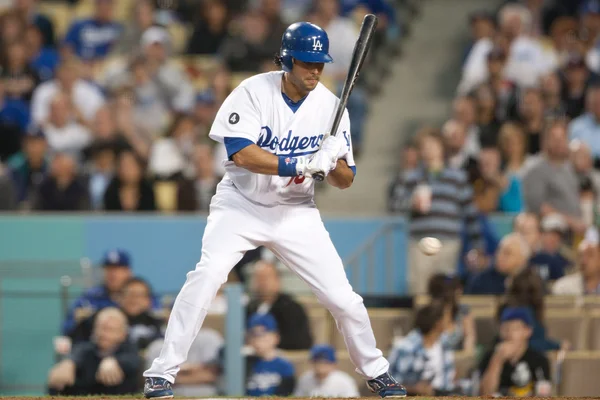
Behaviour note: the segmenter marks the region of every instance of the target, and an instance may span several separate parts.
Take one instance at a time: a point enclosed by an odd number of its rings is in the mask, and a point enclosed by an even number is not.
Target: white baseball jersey
[[[245,80],[227,97],[217,114],[209,135],[214,140],[224,143],[226,138],[236,138],[247,139],[261,148],[278,156],[298,157],[313,154],[319,149],[324,136],[330,129],[339,99],[321,83],[307,95],[295,113],[282,96],[282,82],[283,72],[269,72],[254,76]],[[257,174],[236,166],[232,160],[224,160],[226,172],[223,182],[231,181],[244,196],[257,203],[269,206],[281,204],[314,204],[314,180],[301,177],[285,177]],[[336,134],[344,137],[349,148],[348,154],[345,158],[350,168],[355,166],[352,151],[349,116],[346,109]]]

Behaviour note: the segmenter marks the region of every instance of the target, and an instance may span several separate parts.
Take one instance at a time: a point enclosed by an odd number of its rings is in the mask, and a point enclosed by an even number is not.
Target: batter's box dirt
[[[0,396],[1,400],[26,400],[45,399],[43,400],[54,399],[83,400],[142,400],[143,396],[136,397],[124,396],[101,396],[79,397],[61,397],[57,396],[35,397],[6,397]],[[451,397],[426,397],[409,397],[406,399],[431,400],[457,400],[468,399],[472,400],[483,399],[508,399],[515,400],[514,397],[499,398],[490,396],[476,397],[463,397],[459,396]],[[243,400],[258,399],[247,397],[228,397],[206,398],[178,397],[176,395],[175,400],[181,399],[184,400],[226,400],[230,399]],[[566,399],[581,400],[595,400],[600,399],[600,397],[532,397],[529,399],[546,400]],[[303,400],[315,400],[319,398],[276,397],[267,397],[268,400],[288,399]],[[353,398],[347,400],[374,400],[378,397],[365,397],[363,398]],[[346,398],[329,398],[326,400],[338,400]]]

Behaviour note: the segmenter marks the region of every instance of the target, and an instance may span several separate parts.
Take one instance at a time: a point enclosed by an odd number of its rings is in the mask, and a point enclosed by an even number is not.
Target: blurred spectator
[[[546,124],[544,109],[544,102],[542,94],[540,90],[536,88],[527,88],[521,92],[521,100],[519,103],[519,113],[520,121],[524,129],[527,145],[527,152],[533,155],[539,153],[541,149],[541,139],[542,133]]]
[[[53,78],[56,69],[60,62],[59,55],[55,48],[48,47],[44,47],[44,39],[39,29],[35,26],[29,26],[26,31],[25,38],[29,66],[34,69],[42,82],[44,82]]]
[[[194,153],[195,177],[184,181],[178,186],[178,210],[183,211],[192,211],[196,210],[208,213],[211,200],[216,191],[218,182],[214,170],[214,163],[212,149],[208,144],[196,144],[194,148]]]
[[[534,268],[544,281],[554,281],[562,277],[571,266],[571,260],[565,256],[565,251],[566,245],[564,242],[568,228],[567,224],[560,215],[554,215],[550,214],[543,218],[541,225],[541,234],[540,247],[534,249],[534,253],[529,261],[529,265]]]
[[[477,336],[474,319],[468,306],[460,303],[462,295],[462,288],[460,280],[455,277],[442,274],[437,274],[432,276],[428,283],[428,294],[433,301],[441,302],[444,306],[444,312],[450,314],[445,332],[449,344],[454,351],[465,351],[469,353],[474,353],[477,342]]]
[[[48,17],[42,14],[37,10],[38,4],[41,0],[16,0],[14,3],[15,10],[22,16],[24,20],[36,27],[37,30],[41,33],[43,41],[42,42],[44,47],[55,47],[55,35],[53,23]]]
[[[76,161],[71,155],[64,153],[57,153],[53,158],[51,165],[50,174],[41,182],[36,195],[36,199],[34,203],[34,209],[41,211],[83,211],[89,209],[89,200],[87,187],[79,175]]]
[[[138,53],[143,33],[148,29],[154,25],[155,21],[156,2],[152,0],[137,0],[131,5],[130,15],[122,33],[118,37],[113,49],[113,53],[121,55],[126,55]]]
[[[568,118],[573,119],[579,117],[585,111],[586,101],[586,92],[590,78],[590,73],[585,64],[585,62],[580,55],[572,55],[565,66],[562,99],[566,108],[566,114]],[[593,106],[587,110],[594,113]]]
[[[154,190],[149,180],[144,177],[144,168],[141,161],[132,151],[124,151],[119,155],[117,173],[105,191],[104,202],[105,210],[110,211],[126,211],[130,212],[145,211],[155,211],[156,209]]]
[[[546,117],[552,119],[565,118],[567,115],[567,111],[566,106],[562,99],[563,84],[557,72],[551,72],[541,78],[541,89],[544,101]]]
[[[520,124],[513,122],[506,122],[501,127],[499,135],[499,148],[502,154],[503,168],[507,176],[512,176],[516,177],[521,181],[529,167],[533,164],[534,158],[527,153],[526,136]]]
[[[4,50],[6,56],[4,61],[1,66],[0,79],[2,80],[6,97],[23,100],[29,103],[34,89],[40,82],[40,78],[36,70],[31,67],[28,62],[28,56],[25,41],[21,39],[5,45]]]
[[[589,226],[595,224],[595,206],[598,194],[600,194],[600,172],[594,168],[594,161],[592,156],[590,147],[584,143],[576,139],[570,143],[571,162],[579,181],[579,189],[581,210],[584,222]]]
[[[281,44],[281,39],[287,26],[282,19],[282,13],[281,0],[257,0],[258,6],[256,10],[266,18],[267,36],[265,44],[267,48],[278,50]]]
[[[182,177],[188,178],[193,176],[194,172],[193,162],[194,150],[194,143],[197,137],[194,121],[191,115],[180,114],[175,116],[164,138],[158,139],[152,145],[148,165],[148,171],[155,179],[166,180],[173,180]]]
[[[177,392],[177,396],[186,397],[214,397],[218,395],[217,385],[217,381],[219,377],[219,353],[224,345],[223,337],[216,331],[212,329],[202,327],[192,344],[187,356],[186,362],[180,366],[175,387]],[[146,368],[150,367],[154,359],[158,357],[163,345],[163,339],[158,339],[150,344],[145,354]]]
[[[483,247],[477,211],[472,201],[472,189],[468,183],[466,174],[462,171],[445,166],[443,141],[441,136],[433,132],[424,132],[419,139],[419,147],[422,164],[417,169],[406,171],[396,184],[390,200],[391,212],[406,212],[410,214],[409,273],[409,287],[414,294],[425,293],[428,280],[437,272],[455,274],[461,247],[461,234],[464,222],[468,223],[468,230],[473,248],[480,251]],[[418,240],[426,236],[437,237],[445,243],[442,249],[436,256],[427,256],[419,249]]]
[[[220,49],[220,53],[224,60],[226,66],[233,72],[254,72],[261,69],[263,64],[272,60],[274,54],[281,45],[281,35],[278,37],[276,46],[271,46],[269,42],[269,23],[267,17],[263,14],[257,11],[251,11],[240,17],[240,23],[236,30],[230,32],[224,40]]]
[[[112,48],[123,32],[123,26],[114,19],[114,8],[116,0],[94,0],[95,6],[94,14],[91,18],[87,19],[78,20],[72,23],[64,38],[63,49],[67,55],[75,54],[79,59],[86,61],[94,61],[103,59],[108,56]]]
[[[453,103],[453,119],[463,124],[466,132],[466,141],[463,150],[467,155],[472,156],[476,158],[481,146],[480,133],[480,129],[477,125],[477,112],[475,98],[468,96],[460,96],[455,99]]]
[[[271,314],[255,314],[250,316],[248,322],[248,341],[255,354],[246,357],[246,396],[289,396],[293,393],[295,386],[294,366],[287,360],[277,355],[277,349],[280,339],[277,322]]]
[[[567,221],[571,230],[581,232],[586,228],[581,219],[579,199],[579,183],[569,160],[569,150],[567,140],[567,127],[563,122],[558,121],[550,124],[544,132],[543,149],[543,154],[529,170],[524,177],[523,182],[524,196],[528,210],[543,215],[551,213],[560,213]]]
[[[478,210],[484,213],[499,211],[502,212],[520,212],[523,207],[521,184],[518,178],[513,175],[503,174],[500,169],[501,165],[501,158],[499,149],[496,147],[483,147],[479,154],[479,178],[473,183],[474,195],[474,201]]]
[[[405,171],[417,168],[419,164],[419,151],[418,146],[414,143],[410,142],[403,146],[402,150],[401,161],[401,170]]]
[[[68,95],[62,92],[58,92],[51,100],[49,117],[44,129],[48,142],[50,152],[68,153],[78,161],[81,159],[83,149],[89,145],[92,139],[91,133],[86,126],[79,123],[74,117],[74,113],[72,105]]]
[[[479,370],[482,377],[480,385],[481,395],[487,396],[499,394],[507,396],[526,397],[536,395],[536,383],[542,380],[550,382],[550,371],[549,362],[546,356],[531,349],[528,345],[528,341],[532,334],[533,317],[531,311],[524,307],[506,308],[501,315],[500,331],[502,342],[486,354],[479,365]],[[550,394],[538,393],[543,396]]]
[[[47,123],[50,112],[50,103],[57,93],[62,92],[66,93],[70,98],[76,116],[79,122],[84,125],[90,122],[94,117],[97,111],[104,103],[103,95],[95,85],[81,79],[81,64],[74,60],[67,60],[60,64],[56,72],[56,78],[40,84],[34,91],[31,104],[31,109],[33,122],[37,125],[42,126]]]
[[[208,133],[212,124],[217,111],[215,94],[210,89],[202,92],[197,95],[193,112],[193,117],[200,137],[204,138],[208,137]]]
[[[390,374],[405,386],[409,395],[416,396],[441,396],[451,394],[455,389],[454,384],[456,372],[454,360],[454,351],[448,340],[448,336],[444,335],[448,325],[451,321],[448,314],[444,312],[445,305],[440,302],[434,302],[419,309],[416,313],[414,327],[407,335],[394,344],[389,358],[390,362]]]
[[[0,162],[0,211],[10,211],[16,209],[16,191],[14,187],[14,184],[10,177],[8,169]]]
[[[488,84],[483,84],[476,89],[475,94],[477,109],[477,123],[480,129],[480,142],[482,146],[495,146],[498,142],[498,136],[501,123],[497,117],[498,103],[493,88]]]
[[[306,313],[302,306],[290,296],[281,292],[281,278],[276,266],[266,261],[258,261],[253,272],[252,291],[252,298],[247,308],[247,315],[270,313],[276,319],[280,338],[279,348],[286,350],[296,350],[309,349],[312,345],[312,340],[309,321]]]
[[[598,245],[584,240],[580,244],[578,248],[578,271],[572,274],[563,277],[557,280],[552,287],[552,295],[575,296],[595,295],[600,294],[600,254]]]
[[[543,353],[550,351],[561,349],[561,343],[548,337],[546,331],[544,324],[545,312],[545,305],[544,300],[545,290],[544,285],[538,273],[534,269],[526,268],[516,275],[512,281],[504,300],[499,304],[497,315],[499,320],[505,308],[514,307],[525,307],[532,311],[533,321],[531,326],[532,330],[532,334],[529,338],[529,345],[532,350],[538,351]],[[565,341],[564,346],[565,348],[570,345]]]
[[[595,159],[600,159],[600,129],[600,85],[597,85],[590,88],[587,93],[587,109],[586,113],[571,121],[569,125],[569,138],[572,140],[578,139],[589,147]]]
[[[526,266],[531,254],[531,250],[527,243],[521,235],[516,233],[511,233],[502,239],[496,254],[493,266],[472,277],[465,288],[465,293],[473,295],[499,295],[505,293],[511,279],[522,271]]]
[[[498,16],[500,32],[500,36],[493,39],[481,38],[474,46],[465,63],[462,80],[459,86],[460,93],[467,93],[489,78],[486,62],[486,58],[497,42],[506,41],[505,47],[508,52],[507,62],[504,71],[504,77],[514,82],[520,87],[526,87],[536,85],[540,77],[549,71],[553,66],[548,60],[540,44],[534,38],[530,37],[532,18],[530,11],[523,5],[515,3],[507,3],[500,11]]]
[[[499,119],[502,120],[514,116],[517,99],[517,88],[515,84],[512,80],[506,78],[505,73],[507,58],[506,50],[500,46],[495,46],[488,53],[486,59],[486,66],[488,73],[488,77],[485,83],[491,87],[495,95],[497,103],[496,106],[496,112]],[[458,90],[462,92],[460,86]]]
[[[0,160],[4,161],[14,154],[21,150],[21,143],[24,135],[28,127],[30,117],[28,105],[21,100],[8,98],[4,95],[4,85],[0,80],[0,130],[3,134],[0,134]]]
[[[533,252],[537,251],[541,246],[541,231],[539,218],[536,214],[528,212],[521,212],[513,219],[513,232],[520,234],[527,243]]]
[[[105,110],[100,108],[96,116],[96,130],[95,134],[98,139],[104,137],[113,141],[117,147],[124,147],[130,149],[142,159],[147,160],[150,149],[152,137],[150,136],[153,132],[148,132],[140,121],[142,117],[147,115],[138,114],[138,110],[134,106],[132,99],[132,93],[127,90],[123,90],[114,96],[111,102],[110,107]],[[160,125],[156,129],[163,128]],[[149,122],[155,121],[151,119]]]
[[[111,249],[105,253],[102,264],[104,277],[102,283],[94,287],[89,289],[75,301],[70,310],[63,325],[63,334],[68,335],[72,332],[78,322],[90,316],[97,311],[107,307],[118,307],[118,297],[126,282],[132,277],[130,257],[126,251],[119,249]]]
[[[3,63],[6,59],[6,55],[5,50],[7,45],[19,40],[22,40],[27,26],[27,22],[18,11],[14,9],[10,9],[0,16],[0,42],[2,50],[0,53],[0,59]]]
[[[355,380],[346,373],[337,368],[337,362],[335,350],[332,346],[326,345],[316,345],[311,349],[310,358],[312,368],[300,376],[294,393],[294,397],[324,397],[345,398],[360,397],[359,391],[357,386]]]
[[[34,200],[37,190],[49,171],[49,163],[47,153],[47,141],[43,131],[35,129],[28,132],[23,139],[23,150],[9,158],[7,163],[17,194],[17,201],[21,208],[29,208]]]
[[[466,143],[467,136],[466,127],[464,124],[454,119],[446,121],[442,128],[442,132],[444,140],[444,148],[447,161],[449,167],[459,170],[463,170],[467,175],[470,183],[472,181],[477,173],[477,167],[478,163],[476,158],[472,155],[468,153]]]
[[[132,278],[124,283],[118,302],[121,310],[125,315],[128,321],[128,340],[135,345],[137,349],[143,351],[153,342],[161,337],[162,320],[154,316],[152,310],[153,295],[152,290],[148,283],[144,280],[140,278]],[[79,322],[70,335],[73,344],[90,341],[92,337],[95,322],[102,311],[100,311],[87,318]]]
[[[470,36],[470,42],[465,53],[465,58],[468,56],[474,44],[483,39],[493,39],[496,28],[496,21],[494,15],[486,11],[477,11],[469,16]]]
[[[106,189],[114,177],[116,166],[116,162],[117,154],[110,141],[97,141],[91,145],[88,149],[89,156],[91,160],[88,166],[87,171],[90,204],[92,210],[104,210],[104,197]]]
[[[194,25],[194,30],[188,41],[186,53],[191,54],[216,54],[220,46],[227,34],[230,16],[226,4],[218,0],[206,0],[200,6],[199,13],[199,17]]]
[[[91,342],[83,342],[75,346],[68,358],[55,365],[50,371],[48,380],[49,394],[56,396],[65,396],[76,395],[80,396],[97,395],[123,395],[136,393],[139,389],[139,371],[142,365],[136,346],[127,341],[127,319],[121,311],[110,306],[101,311],[95,321],[93,338]]]

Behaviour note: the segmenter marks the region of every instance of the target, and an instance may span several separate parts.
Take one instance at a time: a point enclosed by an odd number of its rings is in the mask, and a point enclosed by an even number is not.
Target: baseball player
[[[288,27],[283,36],[280,52],[275,61],[284,70],[259,74],[244,81],[227,97],[217,114],[209,135],[212,139],[224,144],[227,150],[226,173],[211,201],[210,211],[202,243],[202,256],[195,269],[187,274],[187,279],[176,299],[169,321],[162,351],[144,375],[146,379],[144,393],[147,398],[169,398],[173,396],[172,386],[180,365],[185,362],[189,348],[200,328],[213,298],[233,267],[247,251],[262,245],[268,248],[283,262],[309,284],[319,301],[331,312],[344,339],[357,372],[366,379],[368,387],[382,397],[404,397],[407,391],[388,374],[389,364],[377,347],[366,309],[360,296],[354,292],[346,276],[342,262],[322,222],[314,201],[314,173],[323,172],[329,184],[342,190],[351,186],[356,172],[352,151],[349,117],[346,109],[336,136],[328,135],[338,101],[337,97],[319,82],[325,64],[333,61],[328,53],[329,41],[326,32],[314,24],[299,22]]]

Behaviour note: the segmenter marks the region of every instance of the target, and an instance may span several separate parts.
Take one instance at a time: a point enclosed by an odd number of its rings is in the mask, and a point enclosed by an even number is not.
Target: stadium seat
[[[386,309],[370,308],[368,311],[376,340],[378,348],[385,354],[389,352],[395,337],[402,336],[409,332],[412,326],[413,314],[412,310],[400,309]],[[337,330],[334,334],[333,345],[336,349],[340,350],[346,348],[342,335]]]
[[[567,353],[559,373],[560,381],[558,385],[558,395],[566,397],[597,396],[600,391],[600,381],[597,377],[597,374],[600,369],[600,352],[595,352],[582,351]]]
[[[202,328],[209,328],[213,329],[217,331],[225,338],[225,315],[219,314],[208,314],[205,319]]]
[[[593,296],[586,296],[584,299],[584,307],[589,310],[600,309],[600,296],[596,296],[592,295]]]
[[[71,16],[72,12],[70,7],[66,4],[53,2],[54,3],[38,2],[39,12],[44,15],[48,17],[52,21],[55,30],[55,34],[57,38],[63,38],[68,29],[71,21]]]
[[[460,300],[461,304],[467,305],[471,310],[487,310],[491,311],[495,313],[497,308],[498,302],[498,297],[494,296],[486,295],[479,295],[481,296],[473,295],[463,295]]]
[[[72,18],[75,19],[89,18],[93,15],[95,6],[94,4],[94,0],[80,0],[77,4],[73,10]]]
[[[583,304],[581,300],[583,300],[582,298],[574,296],[547,296],[544,298],[546,310],[561,309],[574,309],[582,306]]]
[[[498,331],[498,328],[496,318],[496,311],[494,310],[482,308],[476,308],[471,311],[475,322],[476,331],[478,344],[487,348],[492,345]]]
[[[330,318],[330,313],[325,308],[321,307],[322,308],[305,308],[308,315],[311,331],[313,338],[313,342],[321,344],[329,344],[331,336],[331,326],[332,318]]]
[[[296,379],[300,376],[305,372],[310,369],[310,352],[307,350],[280,350],[281,356],[289,361],[294,365]]]
[[[590,310],[588,313],[588,327],[587,332],[588,336],[587,347],[589,350],[596,351],[600,351],[600,310]]]
[[[168,26],[168,30],[171,37],[172,48],[173,52],[177,54],[181,53],[185,50],[187,43],[188,38],[191,33],[187,27],[181,24],[177,23],[173,23]]]
[[[549,337],[560,341],[567,340],[570,342],[573,350],[583,350],[587,349],[587,337],[588,335],[586,314],[580,310],[548,310],[545,315],[545,324],[547,331]]]
[[[115,3],[116,7],[115,8],[115,18],[120,21],[124,22],[128,21],[135,3],[135,0],[120,0]]]
[[[165,181],[163,182],[158,182],[154,183],[154,192],[156,200],[157,209],[163,212],[173,212],[177,210],[177,194],[178,188],[176,182]]]

